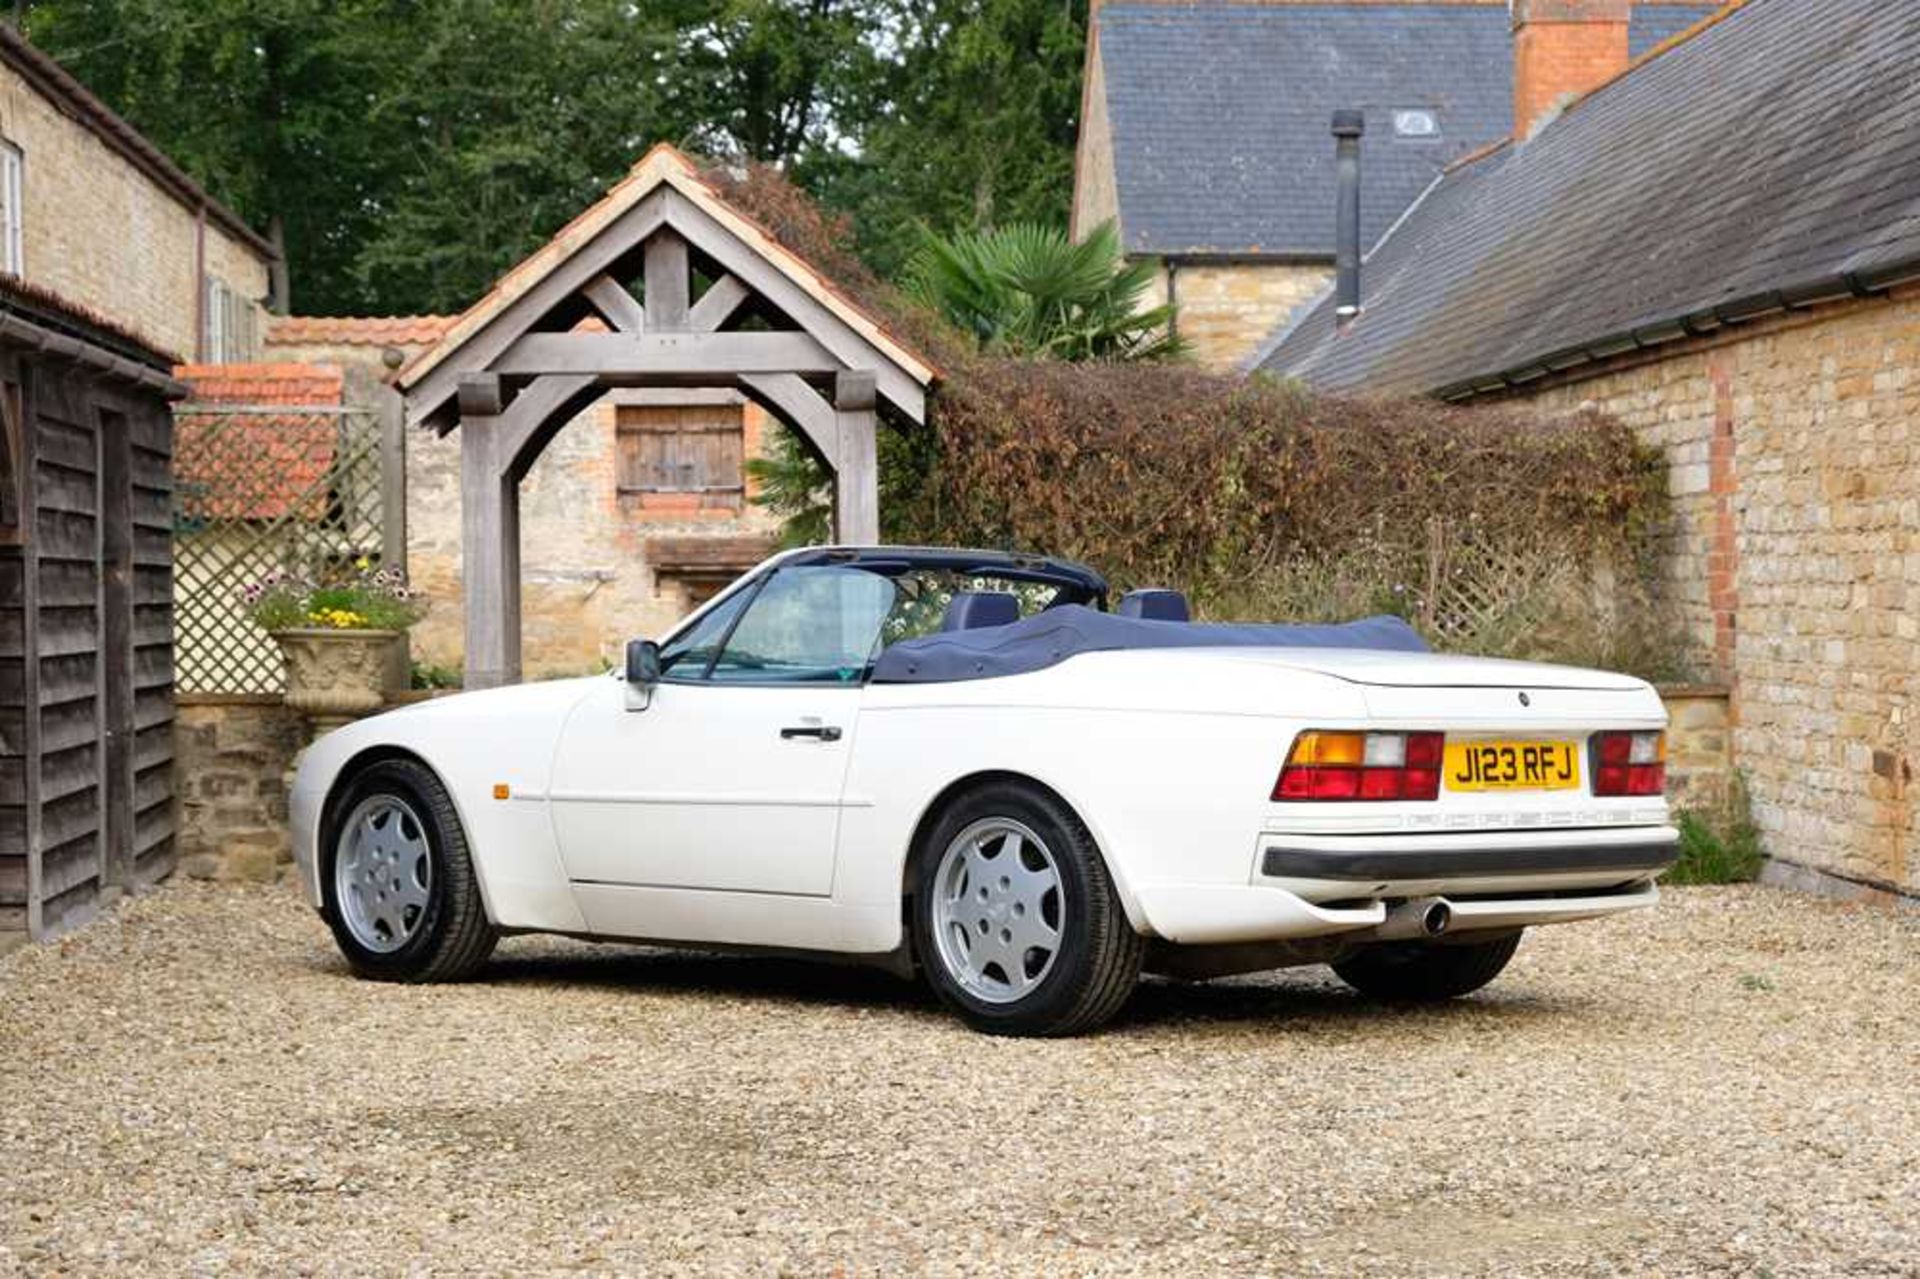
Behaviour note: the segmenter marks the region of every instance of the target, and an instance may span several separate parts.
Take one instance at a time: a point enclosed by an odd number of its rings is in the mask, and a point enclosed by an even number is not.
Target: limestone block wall
[[[1161,266],[1155,292],[1154,304],[1170,299],[1178,305],[1177,330],[1192,348],[1192,356],[1202,367],[1227,373],[1242,368],[1260,347],[1304,306],[1315,300],[1333,280],[1331,264],[1242,261],[1227,262],[1171,261]]]
[[[176,699],[174,742],[176,777],[176,836],[182,870],[195,878],[273,879],[290,855],[287,832],[287,775],[306,738],[302,718],[274,696],[186,696]]]
[[[1912,786],[1916,676],[1920,669],[1920,356],[1920,288],[1885,299],[1824,308],[1767,326],[1743,328],[1653,362],[1615,369],[1538,393],[1533,402],[1558,409],[1589,402],[1621,418],[1668,455],[1676,522],[1667,557],[1667,586],[1682,639],[1697,673],[1729,686],[1732,763],[1745,773],[1768,853],[1782,864],[1873,889],[1920,894],[1920,840],[1915,837]]]
[[[1677,807],[1718,811],[1727,799],[1732,778],[1729,689],[1716,685],[1665,686],[1659,691],[1669,716],[1668,743],[1668,798]]]
[[[200,280],[196,267],[199,215],[77,120],[41,95],[12,68],[0,64],[0,135],[22,152],[24,278],[139,333],[160,348],[190,360],[197,353]],[[205,267],[243,297],[260,303],[269,291],[266,258],[210,219],[205,226]]]

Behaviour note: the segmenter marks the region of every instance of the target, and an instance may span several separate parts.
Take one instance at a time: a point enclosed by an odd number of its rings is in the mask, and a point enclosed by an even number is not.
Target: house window
[[[23,152],[12,143],[0,139],[0,271],[17,276],[24,275],[23,196]]]
[[[1403,139],[1424,140],[1437,140],[1440,135],[1440,125],[1436,111],[1425,108],[1394,109],[1392,116],[1395,136]]]
[[[743,462],[744,446],[743,415],[738,404],[683,406],[622,405],[617,408],[616,429],[618,445],[617,490],[624,497],[637,498],[642,509],[737,512],[742,508],[745,491]]]
[[[230,363],[245,362],[251,359],[256,346],[253,304],[218,277],[206,276],[203,330],[204,360],[210,363]]]

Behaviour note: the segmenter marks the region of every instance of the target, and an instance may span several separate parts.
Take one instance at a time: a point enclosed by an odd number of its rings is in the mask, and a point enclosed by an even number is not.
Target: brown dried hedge
[[[1325,397],[1273,379],[1226,377],[1168,365],[1091,365],[969,360],[939,389],[933,414],[937,460],[902,513],[902,533],[932,541],[1041,549],[1094,561],[1119,584],[1176,583],[1202,597],[1227,595],[1288,561],[1360,554],[1420,557],[1438,528],[1482,545],[1578,545],[1591,555],[1638,554],[1664,513],[1659,455],[1639,447],[1627,427],[1595,412],[1552,418],[1518,409],[1452,408],[1431,401]]]

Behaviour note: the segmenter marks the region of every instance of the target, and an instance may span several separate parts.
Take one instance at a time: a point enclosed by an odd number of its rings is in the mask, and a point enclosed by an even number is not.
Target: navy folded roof
[[[1332,625],[1180,623],[1125,617],[1078,605],[1064,605],[1006,625],[934,634],[900,642],[882,651],[871,678],[878,683],[953,682],[1028,673],[1056,665],[1080,653],[1134,649],[1256,647],[1362,649],[1414,652],[1430,651],[1416,631],[1401,619],[1385,616]]]

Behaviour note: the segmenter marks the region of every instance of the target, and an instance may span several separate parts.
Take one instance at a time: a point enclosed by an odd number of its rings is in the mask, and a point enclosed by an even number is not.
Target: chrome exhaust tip
[[[1416,940],[1426,937],[1438,937],[1450,927],[1452,914],[1450,905],[1443,899],[1435,896],[1404,901],[1390,909],[1384,921],[1373,930],[1372,937],[1378,940]]]

